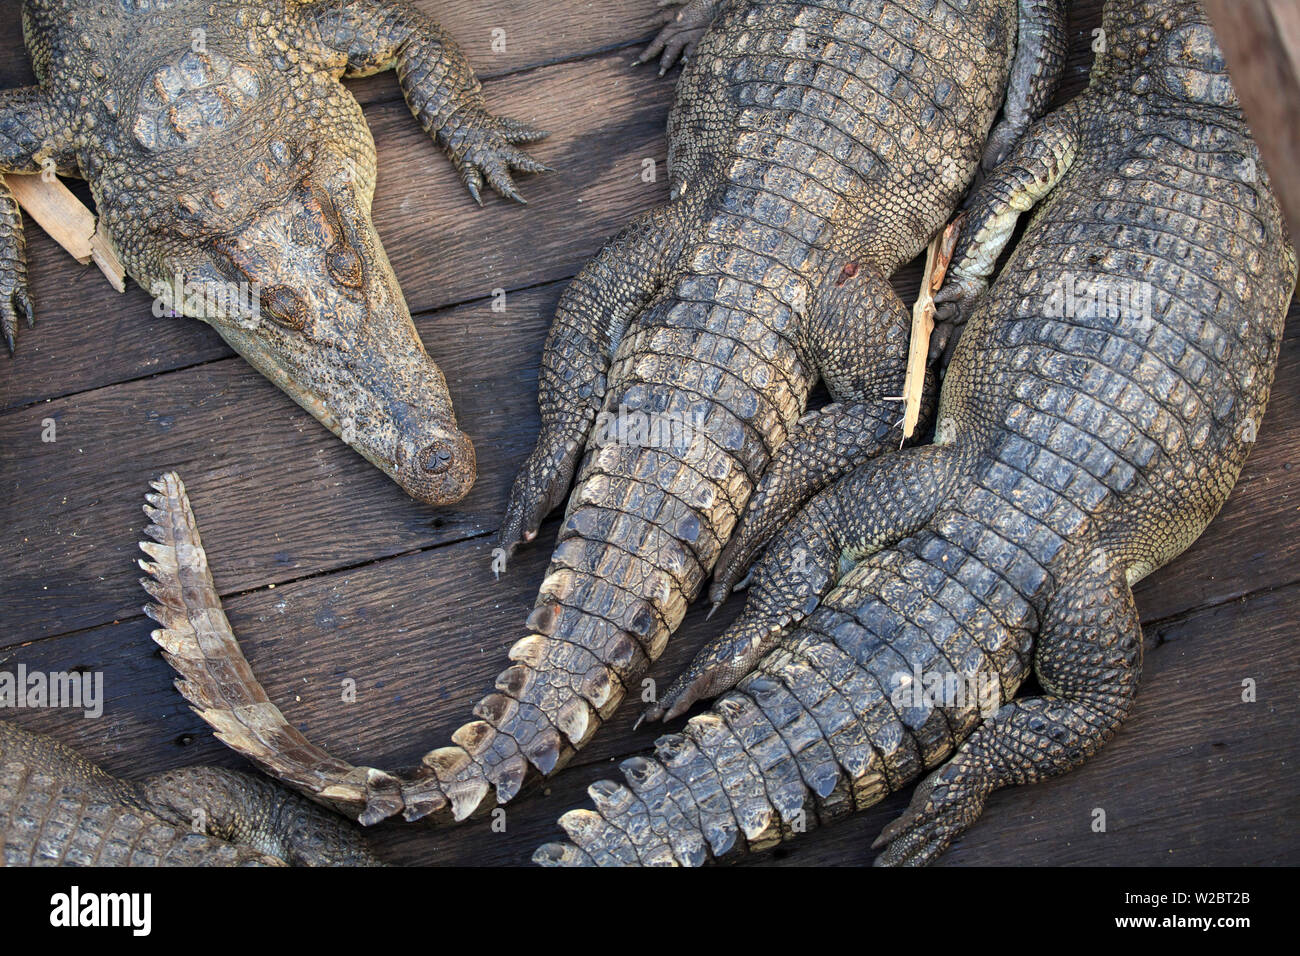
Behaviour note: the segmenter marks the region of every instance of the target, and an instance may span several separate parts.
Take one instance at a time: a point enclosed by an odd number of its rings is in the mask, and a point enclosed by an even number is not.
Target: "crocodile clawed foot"
[[[729,599],[730,595],[746,588],[753,576],[753,567],[752,563],[755,549],[748,547],[742,548],[740,542],[742,535],[737,533],[724,550],[715,567],[713,579],[710,585],[708,597],[712,605],[710,616]]]
[[[660,699],[645,710],[635,723],[637,728],[643,722],[671,721],[682,715],[698,702],[716,696],[715,688],[717,671],[710,669],[702,670],[693,666],[688,670],[679,676]]]
[[[962,324],[959,309],[955,303],[947,303],[936,308],[935,323],[930,340],[927,364],[939,371],[944,369],[960,334]]]
[[[980,172],[985,178],[1007,159],[1023,132],[1023,128],[1004,119],[996,125],[989,135],[981,161]]]
[[[512,170],[531,173],[549,172],[552,168],[531,156],[517,146],[543,139],[548,133],[515,120],[495,117],[484,111],[478,111],[463,123],[448,139],[448,149],[466,187],[475,201],[481,205],[481,193],[485,183],[501,196],[526,205],[526,200],[519,194],[511,174]]]
[[[505,570],[505,563],[519,545],[533,540],[546,516],[566,499],[582,446],[577,439],[554,440],[544,432],[539,438],[538,444],[518,475],[512,488],[498,539],[498,546],[493,553],[493,570],[499,572]]]
[[[962,328],[987,288],[987,284],[981,281],[964,279],[950,276],[948,282],[933,296],[936,308],[934,330],[931,337],[928,361],[932,364],[943,360],[940,365],[945,366]]]
[[[990,788],[972,786],[970,781],[962,778],[958,765],[950,763],[934,772],[918,785],[906,811],[884,829],[872,845],[873,849],[885,848],[873,863],[878,866],[919,866],[927,864],[943,853],[954,839],[974,822],[983,810]]]
[[[695,48],[706,32],[712,19],[712,10],[709,5],[683,0],[661,0],[659,6],[667,9],[665,15],[666,24],[634,62],[638,66],[658,58],[660,63],[659,76],[665,75],[679,59],[688,59],[694,52]]]
[[[15,286],[0,299],[0,324],[8,351],[11,356],[15,353],[16,345],[15,337],[20,317],[25,317],[29,328],[34,326],[34,311],[24,283]]]

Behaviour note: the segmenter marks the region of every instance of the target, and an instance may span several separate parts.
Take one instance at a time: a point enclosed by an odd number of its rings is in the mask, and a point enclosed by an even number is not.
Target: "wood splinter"
[[[94,214],[57,178],[47,178],[42,174],[8,174],[4,179],[22,209],[48,234],[81,264],[95,263],[118,292],[125,291],[125,270],[111,242],[98,226]]]
[[[921,289],[913,309],[908,361],[902,399],[904,403],[903,440],[912,437],[918,422],[931,336],[934,329],[935,308],[934,295],[942,286],[952,259],[966,214],[962,213],[933,239],[928,249]]]

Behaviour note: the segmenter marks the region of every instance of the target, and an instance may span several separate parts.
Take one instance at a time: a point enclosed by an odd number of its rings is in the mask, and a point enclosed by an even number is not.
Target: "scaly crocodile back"
[[[461,732],[472,761],[457,776],[485,775],[503,802],[516,794],[529,764],[548,774],[586,743],[663,650],[717,560],[763,470],[803,412],[817,373],[806,350],[805,326],[847,261],[886,278],[940,227],[972,173],[1001,100],[1016,34],[1014,3],[861,2],[820,3],[732,3],[726,7],[684,70],[669,126],[672,202],[681,206],[684,243],[660,295],[627,328],[612,359],[603,411],[614,422],[634,416],[680,428],[668,445],[591,439],[526,636],[509,652],[513,662],[475,712],[484,720]]]

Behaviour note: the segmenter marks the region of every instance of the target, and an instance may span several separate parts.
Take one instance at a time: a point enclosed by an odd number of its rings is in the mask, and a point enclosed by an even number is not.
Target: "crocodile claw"
[[[505,198],[527,204],[516,187],[511,174],[512,170],[530,173],[549,172],[552,168],[518,148],[519,144],[534,142],[548,136],[546,132],[512,119],[495,117],[484,111],[478,111],[466,119],[447,139],[447,148],[465,186],[476,203],[482,204],[481,194],[485,184]]]
[[[583,444],[575,439],[555,441],[544,430],[533,452],[520,471],[513,485],[498,538],[498,546],[508,558],[519,544],[530,542],[535,538],[542,522],[549,513],[565,501]]]
[[[927,864],[942,854],[956,837],[967,829],[980,816],[990,789],[972,785],[955,763],[950,763],[935,771],[917,786],[910,804],[901,816],[886,827],[872,845],[873,849],[885,848],[873,863],[877,866],[918,866]]]
[[[950,275],[949,279],[933,298],[936,308],[934,330],[931,337],[928,362],[932,364],[941,359],[949,357],[962,328],[987,288],[987,282],[959,278]]]
[[[680,675],[670,686],[661,699],[647,708],[638,718],[637,727],[643,722],[671,721],[684,714],[696,703],[715,696],[717,692],[714,687],[717,671],[707,670],[692,676],[693,668]]]
[[[679,10],[668,9],[665,15],[665,25],[635,61],[634,65],[641,65],[658,58],[660,63],[659,76],[664,76],[679,59],[684,60],[689,58],[706,32],[713,16],[712,0],[662,0],[658,5],[662,8],[683,7]]]
[[[34,326],[34,311],[25,284],[19,281],[0,302],[0,324],[10,356],[15,353],[16,345],[15,338],[19,317],[25,317],[29,328]]]

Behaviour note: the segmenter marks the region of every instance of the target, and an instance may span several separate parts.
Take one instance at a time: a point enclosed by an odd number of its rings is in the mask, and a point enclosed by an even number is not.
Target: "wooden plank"
[[[119,293],[125,290],[125,269],[109,236],[97,223],[94,213],[58,177],[51,177],[47,182],[44,176],[24,174],[11,174],[4,177],[6,184],[22,208],[24,214],[39,225],[42,230],[82,266],[94,261],[113,289]]]
[[[444,342],[438,353],[464,427],[477,442],[481,476],[468,499],[451,508],[433,509],[415,502],[239,359],[234,358],[26,408],[0,416],[0,525],[6,532],[0,539],[0,614],[6,637],[29,639],[101,623],[131,611],[139,602],[130,565],[140,522],[139,500],[149,478],[167,467],[180,470],[196,499],[206,503],[205,528],[224,591],[239,590],[359,563],[495,529],[511,479],[537,436],[536,368],[549,317],[562,287],[551,285],[512,296],[501,314],[484,301],[422,318],[419,329],[427,342]],[[46,421],[55,423],[54,442],[42,441]]]
[[[1146,628],[1144,682],[1135,713],[1118,736],[1084,767],[1056,781],[995,794],[981,822],[941,861],[947,865],[1300,863],[1300,833],[1286,823],[1300,795],[1292,688],[1300,676],[1292,630],[1300,611],[1300,586],[1290,586]],[[410,762],[458,720],[464,697],[477,691],[462,669],[431,671],[435,661],[463,662],[487,676],[498,664],[509,634],[485,625],[502,613],[518,622],[526,609],[518,591],[500,600],[489,586],[458,593],[456,621],[431,575],[422,594],[374,592],[358,601],[358,579],[323,600],[302,582],[236,599],[231,614],[258,671],[291,718],[342,755]],[[171,672],[150,648],[147,622],[137,620],[19,648],[0,655],[0,668],[101,670],[105,676],[106,712],[98,721],[67,711],[15,711],[5,716],[26,726],[58,735],[117,773],[135,774],[195,763],[241,764],[186,709],[170,685]],[[513,864],[525,862],[535,846],[560,834],[554,822],[564,810],[586,803],[585,786],[617,772],[612,759],[645,750],[658,731],[628,732],[636,708],[626,705],[589,751],[547,786],[507,807],[505,833],[494,832],[485,818],[454,828],[385,825],[371,833],[380,853],[393,863]],[[907,805],[904,792],[863,813],[745,863],[807,865],[869,862],[869,841]],[[697,608],[655,672],[669,676],[717,625],[704,626]],[[355,632],[362,619],[387,629],[388,638],[356,654]],[[529,549],[516,560],[517,571],[528,579],[542,573],[541,549]],[[486,561],[486,546],[470,542],[450,548],[459,560]],[[1241,703],[1241,680],[1258,681],[1258,704]],[[341,680],[357,679],[358,703],[342,704]],[[1105,834],[1090,831],[1097,806],[1108,814]],[[435,619],[409,620],[411,607],[428,607]],[[422,554],[389,562],[427,562]],[[296,640],[302,626],[311,632],[307,641]]]
[[[673,81],[629,65],[624,55],[560,65],[490,84],[492,102],[511,105],[513,114],[551,129],[552,137],[531,149],[557,171],[520,180],[530,204],[524,207],[492,197],[481,210],[474,204],[438,147],[419,129],[402,103],[381,104],[366,111],[379,148],[379,176],[374,218],[413,313],[492,296],[494,289],[514,290],[571,276],[628,218],[667,199],[664,129]],[[215,333],[192,319],[154,319],[149,296],[133,284],[120,296],[94,274],[77,268],[37,230],[31,230],[29,253],[37,326],[19,330],[17,356],[0,359],[0,409],[213,360],[231,353]],[[660,174],[655,183],[641,180],[643,157],[656,160]],[[446,354],[437,339],[424,339],[434,357]]]
[[[1300,235],[1300,9],[1293,0],[1206,0],[1236,91],[1253,132],[1270,179],[1289,220],[1293,235]]]
[[[496,530],[511,480],[536,437],[535,375],[546,325],[561,288],[558,284],[516,295],[496,314],[485,301],[432,315],[419,324],[426,341],[445,343],[439,352],[463,426],[477,441],[480,477],[468,499],[453,507],[432,510],[413,501],[238,359],[229,359],[0,414],[0,525],[7,533],[0,537],[0,616],[13,638],[30,639],[98,625],[130,612],[138,602],[131,563],[140,520],[138,501],[148,479],[164,468],[178,468],[192,491],[223,593],[286,581]],[[1201,544],[1139,589],[1145,614],[1163,616],[1294,580],[1300,567],[1300,541],[1273,529],[1295,526],[1300,498],[1300,388],[1300,336],[1287,339],[1272,404],[1238,489]],[[57,442],[41,441],[46,421],[55,422]],[[472,584],[452,578],[456,587],[481,588],[477,575]]]

